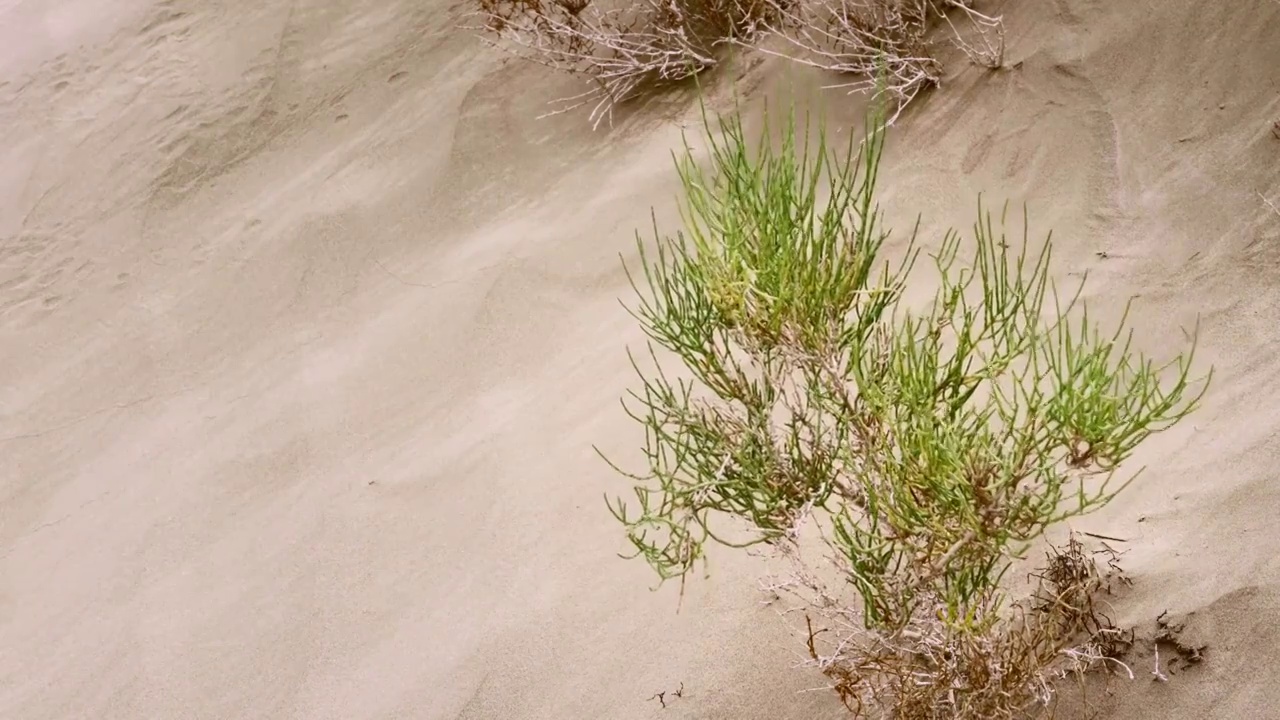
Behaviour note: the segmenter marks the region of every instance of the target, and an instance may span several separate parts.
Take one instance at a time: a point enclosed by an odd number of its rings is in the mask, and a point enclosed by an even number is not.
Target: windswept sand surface
[[[328,0],[324,2],[10,0],[0,3],[0,700],[0,718],[836,718],[841,710],[827,693],[794,694],[822,680],[790,669],[798,645],[752,592],[755,565],[731,555],[717,561],[712,579],[691,584],[678,614],[674,586],[651,594],[648,568],[616,559],[622,539],[600,493],[626,489],[592,454],[592,442],[624,456],[639,440],[615,402],[632,378],[622,348],[639,334],[616,300],[628,292],[618,259],[650,216],[675,227],[670,149],[693,112],[683,99],[654,103],[593,134],[582,115],[533,118],[576,85],[506,60],[451,27],[458,8],[433,0]],[[1173,352],[1200,317],[1203,361],[1218,371],[1204,410],[1142,451],[1149,471],[1112,506],[1077,526],[1123,539],[1134,587],[1116,601],[1116,618],[1148,638],[1165,610],[1207,647],[1202,665],[1155,684],[1149,647],[1134,655],[1135,681],[1102,702],[1111,718],[1280,718],[1280,293],[1280,219],[1258,195],[1280,200],[1280,3],[1267,0],[1125,2],[1007,1],[1011,71],[989,74],[955,61],[948,84],[911,110],[891,136],[883,202],[900,222],[923,212],[926,235],[972,222],[976,196],[1031,203],[1033,231],[1055,230],[1059,274],[1089,272],[1092,307],[1112,318],[1131,294],[1143,349]],[[828,78],[757,62],[735,83],[755,102],[791,83],[801,98],[821,98],[835,127],[859,117],[854,100],[817,90]],[[663,711],[651,695],[684,684],[685,694]]]

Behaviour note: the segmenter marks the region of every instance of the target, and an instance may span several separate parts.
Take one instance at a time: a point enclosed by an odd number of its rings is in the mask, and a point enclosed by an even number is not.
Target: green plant
[[[640,244],[642,272],[631,277],[640,302],[631,310],[649,337],[650,371],[632,359],[642,384],[623,405],[645,431],[646,472],[632,475],[635,499],[609,501],[632,545],[664,579],[685,578],[711,542],[739,548],[764,545],[800,562],[801,536],[810,525],[826,544],[845,592],[831,591],[818,573],[801,570],[787,582],[844,629],[833,637],[835,654],[820,655],[810,627],[809,650],[852,708],[868,699],[894,717],[922,717],[946,709],[949,717],[997,717],[1039,697],[1049,665],[1071,641],[1062,620],[1008,602],[999,587],[1006,571],[1049,526],[1105,505],[1132,478],[1118,477],[1121,465],[1144,439],[1180,420],[1195,407],[1209,380],[1192,382],[1190,353],[1160,365],[1136,351],[1124,326],[1105,334],[1091,320],[1078,292],[1060,296],[1050,276],[1050,242],[1038,250],[1011,246],[981,206],[970,242],[949,231],[930,257],[936,290],[931,302],[915,308],[903,296],[922,250],[914,231],[891,261],[875,192],[885,133],[876,121],[865,139],[836,151],[788,118],[775,145],[768,127],[753,147],[736,114],[712,123],[704,117],[711,162],[704,169],[687,141],[676,163],[683,186],[683,232],[657,238],[656,252]],[[969,658],[923,701],[913,689],[919,674],[941,680],[939,658]],[[659,350],[684,366],[678,373],[663,365]],[[1023,674],[992,671],[1013,662]]]

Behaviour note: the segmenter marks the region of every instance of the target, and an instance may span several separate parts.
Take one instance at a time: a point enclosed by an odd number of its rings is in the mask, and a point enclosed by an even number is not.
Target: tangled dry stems
[[[506,47],[521,57],[587,79],[592,87],[582,94],[556,101],[560,113],[591,103],[590,119],[594,126],[612,117],[613,108],[648,86],[685,80],[717,64],[717,48],[734,39],[752,40],[759,33],[774,4],[766,0],[550,0],[477,0],[483,28],[505,41]]]
[[[476,0],[481,28],[502,40],[497,46],[526,59],[587,79],[591,88],[579,95],[555,101],[557,113],[590,104],[593,127],[612,116],[613,108],[648,87],[685,80],[719,64],[718,50],[726,44],[760,46],[764,52],[853,78],[830,86],[891,97],[897,109],[890,122],[925,88],[939,84],[943,67],[934,55],[932,28],[945,23],[952,41],[975,63],[994,68],[1003,64],[1004,42],[1002,19],[985,15],[972,8],[972,0]],[[770,35],[782,38],[782,50],[771,49],[758,42]]]
[[[891,98],[897,110],[887,122],[892,125],[900,113],[922,90],[940,84],[943,67],[935,55],[932,29],[940,23],[949,27],[951,39],[973,62],[993,69],[1003,65],[1004,44],[1003,25],[1000,17],[989,17],[973,9],[971,0],[812,0],[800,3],[776,3],[775,14],[781,21],[771,27],[772,33],[784,40],[785,51],[762,50],[801,63],[853,78],[827,87]],[[951,15],[962,15],[960,26]]]
[[[1073,535],[1064,546],[1049,548],[1044,568],[1036,574],[1033,594],[1002,612],[999,592],[992,592],[977,607],[976,624],[960,625],[942,620],[944,602],[927,603],[903,624],[890,628],[868,628],[852,603],[832,592],[800,559],[793,546],[784,552],[792,567],[790,574],[765,586],[777,599],[787,595],[801,602],[781,615],[802,614],[807,655],[800,664],[819,669],[831,682],[825,689],[833,690],[855,717],[915,720],[946,717],[961,720],[995,720],[1025,716],[1030,710],[1052,707],[1060,681],[1095,670],[1120,671],[1132,680],[1133,673],[1120,659],[1133,644],[1133,633],[1119,630],[1099,607],[1098,596],[1111,592],[1113,582],[1129,583],[1116,563],[1117,554],[1106,546],[1092,553]],[[1101,569],[1095,555],[1106,558]]]

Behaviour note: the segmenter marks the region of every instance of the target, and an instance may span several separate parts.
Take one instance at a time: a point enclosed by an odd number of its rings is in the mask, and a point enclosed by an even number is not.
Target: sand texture
[[[641,336],[617,300],[630,292],[618,256],[634,258],[634,229],[677,221],[670,151],[697,115],[688,97],[661,97],[593,132],[581,113],[534,119],[577,84],[502,56],[454,28],[460,6],[432,0],[237,1],[4,0],[0,13],[0,718],[590,719],[843,717],[820,678],[791,668],[800,646],[753,591],[757,565],[732,553],[716,556],[711,579],[691,582],[679,613],[675,586],[653,592],[646,566],[616,558],[625,542],[600,495],[626,489],[590,445],[629,457],[641,440],[616,403],[633,378],[623,347]],[[922,213],[924,237],[972,224],[976,201],[1030,203],[1034,233],[1054,232],[1060,276],[1089,272],[1088,297],[1101,315],[1114,318],[1130,295],[1143,350],[1174,353],[1199,317],[1202,365],[1218,373],[1202,410],[1140,451],[1147,473],[1108,509],[1075,526],[1122,539],[1133,587],[1115,602],[1116,620],[1153,639],[1159,615],[1204,661],[1155,683],[1149,642],[1135,650],[1135,681],[1098,700],[1107,719],[1280,718],[1280,212],[1280,130],[1280,2],[1008,0],[1009,70],[991,73],[956,60],[944,85],[909,110],[891,135],[881,202],[900,226]],[[746,58],[731,71],[750,108],[783,91],[824,107],[830,124],[856,132],[857,100],[819,88],[831,79],[775,61]],[[686,688],[665,710],[652,695]]]

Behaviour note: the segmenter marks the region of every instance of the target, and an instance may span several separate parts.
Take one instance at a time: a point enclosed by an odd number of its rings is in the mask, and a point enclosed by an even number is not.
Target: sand
[[[592,443],[627,457],[639,439],[615,402],[632,380],[623,347],[639,334],[616,300],[629,292],[617,256],[633,257],[634,228],[676,221],[669,151],[694,115],[686,97],[662,98],[593,133],[581,114],[533,119],[575,84],[497,55],[454,27],[458,6],[430,0],[333,0],[307,3],[11,0],[0,5],[0,661],[0,718],[841,718],[820,678],[791,668],[800,647],[752,591],[758,568],[748,557],[717,555],[711,579],[659,592],[646,566],[616,558],[624,542],[600,495],[626,489],[593,454]],[[1142,348],[1158,355],[1178,349],[1199,318],[1202,367],[1216,366],[1216,380],[1201,412],[1141,450],[1146,474],[1107,510],[1074,525],[1121,539],[1133,587],[1115,600],[1115,618],[1149,639],[1165,610],[1205,661],[1155,683],[1150,648],[1139,643],[1132,681],[1097,699],[1109,718],[1274,718],[1280,697],[1273,666],[1280,642],[1280,217],[1261,198],[1280,200],[1280,5],[1269,0],[1132,2],[1011,1],[993,6],[1008,21],[1010,70],[992,73],[955,61],[945,84],[906,113],[890,141],[883,200],[898,221],[923,213],[925,235],[972,222],[976,197],[1030,204],[1035,232],[1055,231],[1060,274],[1090,273],[1089,300],[1108,318],[1132,295]],[[740,63],[735,80],[752,105],[787,89],[846,126],[858,116],[857,101],[818,88],[830,79],[772,61]]]

